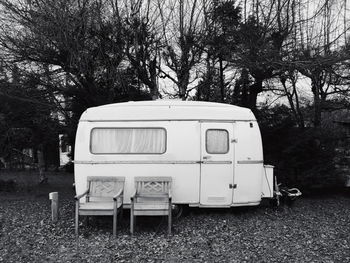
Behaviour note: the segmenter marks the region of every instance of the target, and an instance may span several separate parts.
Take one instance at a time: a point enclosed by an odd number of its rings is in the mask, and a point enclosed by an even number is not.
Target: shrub
[[[0,178],[0,192],[15,192],[17,188],[17,183],[13,180],[1,180]]]
[[[275,173],[277,180],[285,185],[299,187],[303,189],[325,187],[336,187],[344,185],[343,179],[337,171],[335,166],[336,150],[340,131],[329,126],[302,128],[297,127],[290,111],[286,106],[281,105],[267,111],[261,112],[258,115],[263,140],[265,161],[267,163],[275,165]]]
[[[63,170],[68,173],[74,173],[74,163],[70,161],[71,162],[69,162],[63,166]]]

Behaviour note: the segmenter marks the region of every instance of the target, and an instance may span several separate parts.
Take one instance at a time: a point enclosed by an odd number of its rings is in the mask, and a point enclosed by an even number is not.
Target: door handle
[[[211,156],[203,156],[203,160],[206,160],[211,158]]]
[[[237,184],[229,184],[229,189],[233,189],[237,188]]]

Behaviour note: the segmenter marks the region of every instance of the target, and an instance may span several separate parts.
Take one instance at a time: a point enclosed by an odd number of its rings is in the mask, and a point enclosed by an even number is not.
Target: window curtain
[[[126,153],[164,153],[166,145],[166,133],[164,129],[156,128],[98,128],[93,130],[91,136],[91,153]]]

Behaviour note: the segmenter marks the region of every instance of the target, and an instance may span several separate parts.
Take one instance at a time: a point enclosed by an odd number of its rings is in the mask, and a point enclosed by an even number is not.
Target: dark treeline
[[[333,169],[335,154],[322,154],[335,152],[337,143],[326,136],[331,134],[326,129],[334,131],[334,127],[329,125],[333,111],[344,113],[349,107],[349,60],[350,52],[348,28],[347,1],[273,0],[234,1],[230,0],[135,0],[131,1],[95,0],[0,0],[1,11],[0,46],[0,156],[5,156],[11,149],[44,148],[56,138],[58,132],[66,134],[68,142],[74,146],[75,132],[79,117],[86,108],[114,102],[168,98],[222,102],[251,108],[261,121],[267,159],[293,177],[297,174],[310,172],[310,163],[315,165],[311,173],[323,174]],[[284,136],[279,145],[275,139],[278,134]],[[341,131],[332,137],[345,137]],[[282,105],[270,103],[276,100],[283,101]],[[298,147],[290,147],[291,138]],[[325,168],[324,159],[332,163]]]

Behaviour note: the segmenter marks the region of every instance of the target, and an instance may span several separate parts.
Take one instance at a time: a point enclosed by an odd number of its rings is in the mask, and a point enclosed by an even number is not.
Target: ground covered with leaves
[[[71,185],[73,179],[71,175],[57,174],[49,178],[49,184],[45,186],[33,186],[26,189],[18,187],[17,192],[0,192],[0,262],[148,262],[312,262],[350,262],[350,197],[348,193],[303,197],[291,208],[284,206],[277,209],[264,205],[253,208],[215,209],[190,209],[188,215],[173,222],[173,235],[168,237],[166,233],[167,227],[166,218],[140,218],[137,223],[136,233],[132,238],[129,234],[129,220],[128,213],[124,213],[124,217],[118,228],[118,238],[112,238],[112,219],[107,217],[93,220],[88,225],[82,224],[80,228],[80,235],[77,239],[74,234],[74,190]],[[55,190],[60,194],[60,219],[58,223],[52,223],[50,219],[50,203],[48,199],[48,193]]]

